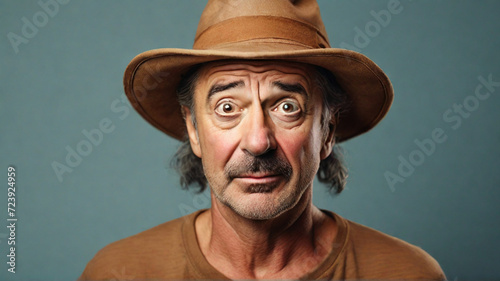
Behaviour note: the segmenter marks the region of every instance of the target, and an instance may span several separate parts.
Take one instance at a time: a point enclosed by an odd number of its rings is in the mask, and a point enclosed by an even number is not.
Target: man
[[[136,235],[111,244],[101,250],[87,266],[80,280],[128,279],[147,280],[180,279],[385,279],[444,280],[444,275],[437,262],[421,249],[400,240],[344,219],[331,212],[320,210],[312,204],[313,179],[316,174],[337,193],[343,189],[347,173],[334,149],[335,144],[365,132],[377,124],[387,112],[392,101],[393,93],[389,80],[379,67],[363,55],[351,51],[331,48],[315,1],[213,0],[208,2],[200,21],[193,50],[163,49],[148,51],[136,57],[127,68],[124,79],[126,93],[137,111],[149,122],[170,136],[184,141],[175,159],[183,187],[197,183],[202,190],[209,185],[212,207],[166,223]]]

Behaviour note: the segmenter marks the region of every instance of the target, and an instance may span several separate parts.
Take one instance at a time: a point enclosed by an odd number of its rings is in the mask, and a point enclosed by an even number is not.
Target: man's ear
[[[335,129],[336,127],[334,123],[329,123],[328,134],[325,138],[323,143],[322,146],[321,153],[320,155],[322,160],[326,158],[331,154],[333,147],[335,143],[335,137],[334,139],[335,133]]]
[[[183,105],[182,110],[184,116],[188,134],[189,139],[192,150],[194,154],[200,158],[201,158],[201,150],[197,131],[193,122],[194,118],[194,117],[188,107],[184,106]]]

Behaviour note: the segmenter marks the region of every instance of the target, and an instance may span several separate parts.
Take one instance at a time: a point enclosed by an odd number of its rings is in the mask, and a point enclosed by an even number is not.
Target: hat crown
[[[319,7],[316,0],[209,0],[201,16],[195,38],[193,49],[231,49],[238,52],[240,46],[251,44],[258,52],[265,43],[276,47],[282,44],[296,45],[298,49],[325,48],[330,47],[325,27],[321,18]]]

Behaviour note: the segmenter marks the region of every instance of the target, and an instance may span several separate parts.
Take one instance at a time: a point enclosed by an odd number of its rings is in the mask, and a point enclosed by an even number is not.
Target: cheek
[[[309,177],[310,175],[314,176],[319,166],[321,159],[321,152],[323,140],[323,133],[321,127],[321,111],[315,111],[314,115],[310,116],[301,126],[293,130],[285,130],[281,132],[280,145],[290,163],[294,168],[294,170],[299,172],[299,177]]]
[[[207,127],[202,134],[200,130],[200,140],[202,157],[202,161],[206,164],[205,166],[210,169],[214,169],[223,168],[227,162],[228,162],[237,146],[237,137],[227,131],[221,131],[214,128]]]
[[[279,140],[280,146],[291,165],[296,169],[303,170],[307,168],[315,168],[319,163],[321,147],[321,138],[319,130],[312,129],[289,132],[282,135],[281,142]]]

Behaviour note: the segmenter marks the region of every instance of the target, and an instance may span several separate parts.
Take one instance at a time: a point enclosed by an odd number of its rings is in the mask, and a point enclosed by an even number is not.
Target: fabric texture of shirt
[[[195,220],[202,210],[192,214],[167,222],[135,235],[110,244],[99,251],[87,265],[79,280],[155,280],[184,279],[227,280],[228,278],[211,266],[202,253],[197,241],[195,229]],[[336,220],[338,227],[338,233],[331,245],[320,245],[331,248],[329,254],[314,270],[299,278],[305,280],[323,279],[327,280],[446,280],[445,276],[438,263],[428,254],[420,248],[365,226],[347,220],[329,211],[322,211]]]

